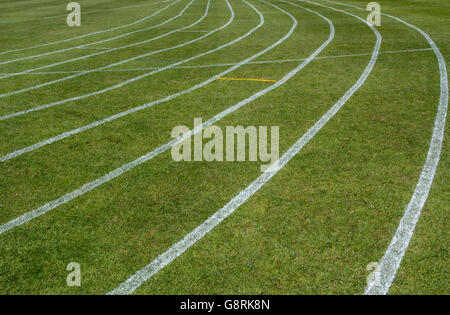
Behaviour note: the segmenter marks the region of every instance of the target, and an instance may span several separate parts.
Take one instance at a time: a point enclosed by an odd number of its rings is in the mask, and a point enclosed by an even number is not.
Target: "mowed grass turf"
[[[379,261],[389,244],[413,192],[427,154],[439,98],[439,68],[432,50],[408,51],[430,48],[420,33],[384,16],[379,31],[384,39],[377,62],[365,84],[301,152],[250,199],[190,249],[142,285],[136,294],[358,294],[365,291],[368,263]],[[259,162],[174,162],[169,150],[113,180],[25,224],[0,235],[0,293],[79,294],[101,294],[109,292],[173,245],[223,206],[261,174]],[[274,83],[265,82],[217,80],[195,91],[0,163],[0,224],[4,223],[76,189],[170,141],[172,128],[179,125],[192,126],[195,117],[205,120]],[[368,26],[353,17],[308,3],[291,0],[332,19],[336,32],[334,40],[318,57],[331,57],[314,60],[285,84],[220,120],[215,126],[280,126],[280,153],[285,152],[357,81],[370,59],[376,38]],[[170,69],[101,94],[0,122],[0,156],[79,127],[189,88],[232,66],[214,66]],[[127,24],[149,15],[173,2],[79,0],[82,8],[82,27],[70,28],[65,24],[65,5],[58,1],[0,1],[0,52],[56,41]],[[259,24],[259,15],[242,0],[228,0],[235,13],[234,21],[226,28],[190,45],[130,62],[106,71],[92,73],[24,93],[0,99],[0,116],[100,90],[161,67],[221,46],[243,35]],[[448,124],[441,159],[431,191],[410,246],[389,293],[448,294],[448,245],[450,191]],[[225,24],[232,17],[225,0],[211,0],[208,17],[187,32],[178,32],[153,42],[50,68],[42,71],[67,72],[92,69],[192,40]],[[265,24],[240,42],[183,65],[187,66],[210,65],[240,62],[271,45],[287,33],[294,22],[288,15],[262,1],[248,1],[264,15]],[[291,37],[256,61],[277,61],[308,58],[329,36],[329,24],[316,15],[285,2],[269,1],[292,14],[299,22]],[[425,1],[379,1],[383,12],[397,16],[425,30],[436,43],[446,60],[449,56],[448,31],[449,4],[445,0]],[[179,13],[190,1],[182,0],[152,18],[129,27],[50,46],[0,55],[0,62],[94,42],[161,23]],[[113,48],[148,39],[195,22],[204,14],[207,0],[196,0],[183,15],[160,27],[92,47]],[[302,61],[246,64],[226,76],[279,80]],[[19,72],[96,52],[99,50],[73,50],[0,66],[0,73]],[[30,74],[0,79],[1,94],[65,77],[67,73]],[[71,261],[81,264],[82,286],[68,287],[66,267]],[[367,13],[321,0],[316,1],[366,18]],[[366,1],[346,1],[364,8]],[[40,17],[63,16],[39,20]]]

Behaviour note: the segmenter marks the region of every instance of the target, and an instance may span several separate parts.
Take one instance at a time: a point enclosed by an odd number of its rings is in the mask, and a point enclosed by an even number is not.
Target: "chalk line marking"
[[[31,56],[24,57],[16,59],[4,61],[0,62],[0,65],[8,64],[16,62],[21,61],[32,59],[40,57],[68,51],[76,49],[85,48],[89,46],[109,42],[121,38],[141,32],[157,28],[168,23],[184,14],[186,10],[190,7],[195,0],[191,0],[178,14],[166,20],[159,24],[142,29],[130,32],[113,37],[98,41],[85,44],[62,49],[48,52]],[[19,72],[13,73],[7,76],[1,76],[0,79],[9,78],[7,77],[22,75],[33,71],[38,70],[54,67],[63,64],[74,61],[86,59],[91,57],[107,53],[121,49],[130,47],[145,43],[155,39],[149,39],[141,42],[120,47],[116,48],[112,48],[107,51],[100,52],[71,59],[47,65],[34,68]]]
[[[130,114],[173,99],[177,97],[191,92],[206,85],[220,77],[238,68],[247,62],[256,58],[276,46],[286,39],[284,38],[264,50],[251,57],[211,78],[188,89],[182,91],[137,107],[132,108],[128,110],[103,119],[75,129],[61,134],[52,138],[45,140],[30,146],[0,157],[0,162],[4,162],[11,159],[44,146],[82,132],[93,128]],[[169,68],[175,65],[183,63],[218,50],[219,49],[232,45],[250,35],[264,24],[264,18],[257,9],[245,0],[241,0],[246,3],[260,15],[261,21],[258,25],[247,33],[238,38],[211,51],[206,52],[175,64],[165,67]],[[232,12],[232,19],[234,16],[234,12],[228,2],[228,0],[225,0],[229,6],[229,7]],[[150,74],[144,74],[137,78],[141,78]],[[122,83],[123,86],[126,83]]]
[[[429,35],[419,28],[397,17],[383,13],[381,14],[393,19],[419,32],[428,42],[436,55],[440,72],[440,98],[429,148],[424,166],[411,199],[401,219],[398,227],[379,265],[379,284],[372,282],[366,288],[364,294],[369,295],[384,295],[388,293],[412,237],[421,213],[429,194],[440,158],[445,130],[446,119],[448,108],[448,81],[447,70],[444,58],[439,49]],[[327,1],[334,3],[351,7],[359,10],[366,11],[356,6],[346,4],[333,1]]]
[[[40,67],[0,77],[0,79],[18,75],[27,74],[37,70],[45,69],[60,65],[79,60],[81,60],[122,49],[132,47],[157,40],[182,30],[191,28],[198,24],[207,16],[210,5],[210,0],[209,0],[203,16],[195,22],[187,26],[174,30],[168,32],[146,40],[139,42],[115,48],[111,48],[106,51],[103,51],[79,57]],[[191,43],[192,42],[186,42],[186,43],[162,49],[127,59],[102,67],[79,73],[78,74],[43,83],[26,88],[1,94],[0,93],[0,98],[15,95],[61,82],[86,74],[106,69],[132,61],[143,56],[153,55],[155,54],[173,49],[182,47]],[[193,0],[177,15],[153,27],[158,27],[184,14],[184,13],[195,0]]]
[[[136,81],[160,72],[176,67],[176,66],[199,58],[203,56],[217,51],[226,47],[232,44],[228,43],[217,48],[184,60],[156,69],[155,70],[121,82],[107,88],[86,94],[42,105],[36,107],[2,116],[0,116],[0,121],[16,117],[33,112],[49,108],[58,105],[86,98],[92,96],[101,94],[119,88]],[[138,56],[137,56],[99,68],[87,71],[41,84],[36,86],[13,92],[9,92],[0,96],[1,97],[8,96],[20,93],[67,80],[100,70],[106,69],[133,61],[137,58],[141,58],[167,51],[183,47],[201,40],[227,27],[232,23],[235,16],[234,12],[229,5],[228,0],[225,0],[231,12],[231,16],[227,23],[204,35],[184,43],[154,51]],[[196,22],[183,28],[188,28],[197,24],[207,16],[210,2],[209,0],[203,16]],[[260,25],[251,30],[255,31]],[[245,35],[250,36],[250,32]]]
[[[174,67],[174,69],[193,69],[197,68],[218,67],[223,67],[235,65],[237,63],[224,63],[220,64],[207,64],[203,65],[183,66]],[[283,63],[289,63],[301,61],[305,61],[305,57],[300,59],[269,60],[249,62],[248,65],[260,64]],[[351,57],[370,56],[372,53],[361,53],[357,54],[334,55],[328,56],[316,57],[315,60],[319,60]],[[98,70],[98,72],[116,72],[139,71],[145,71],[157,69],[161,67],[146,67],[144,68],[138,68],[116,69]],[[433,51],[433,48],[424,48],[422,49],[417,49],[401,50],[380,52],[379,51],[379,55],[387,54],[406,53],[418,52]],[[74,73],[78,73],[83,72],[88,70],[78,70],[74,71],[62,71],[34,72],[28,74],[34,75],[63,74]],[[7,73],[0,73],[1,74],[9,74]]]
[[[38,45],[24,48],[9,50],[8,51],[0,52],[0,56],[1,55],[9,53],[18,52],[27,50],[32,49],[53,45],[70,41],[87,37],[107,32],[113,31],[131,26],[135,25],[148,19],[162,12],[167,9],[171,6],[177,3],[182,0],[178,0],[174,2],[150,15],[129,24],[124,25],[117,27],[112,28],[83,35],[67,39]]]
[[[169,1],[159,1],[157,2],[141,5],[126,6],[114,8],[104,9],[87,10],[83,10],[83,14],[89,14],[108,11],[114,11],[132,8],[148,6],[156,5],[156,4],[168,2]],[[27,22],[44,20],[67,16],[67,14],[61,14],[63,15],[46,16],[38,18],[32,19],[13,20],[5,21],[0,21],[0,24],[7,24],[12,23]]]
[[[5,232],[30,221],[78,197],[115,178],[125,173],[139,165],[168,150],[174,145],[183,141],[203,129],[219,120],[243,106],[268,92],[272,88],[268,87],[258,92],[246,99],[218,114],[198,127],[172,140],[148,153],[129,163],[125,164],[111,172],[86,184],[81,187],[58,198],[34,210],[28,212],[0,226],[0,234],[6,233]],[[263,50],[252,56],[242,61],[240,65],[236,65],[226,71],[230,72],[276,47],[290,37],[297,26],[297,20],[287,12],[270,3],[267,3],[290,16],[293,21],[293,25],[289,31],[279,40]],[[325,42],[316,52],[311,55],[311,59],[303,62],[303,68],[324,48]],[[258,13],[262,24],[264,22],[264,18],[260,11],[251,4],[242,0]],[[224,73],[222,73],[198,85],[200,87],[213,81]],[[271,86],[280,85],[280,81]],[[194,86],[190,91],[184,93],[188,93],[193,90]]]
[[[368,26],[376,33],[377,41],[370,62],[359,79],[333,107],[323,116],[292,146],[287,150],[279,160],[224,206],[182,239],[156,258],[151,263],[140,270],[108,294],[114,295],[119,294],[131,294],[147,280],[178,257],[218,225],[253,195],[296,155],[320,130],[340,109],[364,83],[376,62],[378,53],[381,43],[381,36],[372,26]],[[299,5],[285,1],[280,1],[303,8],[316,14],[326,19],[332,28],[333,26],[332,22],[318,13],[310,10]],[[354,16],[350,13],[336,9],[336,11]],[[356,17],[365,23],[361,18]]]

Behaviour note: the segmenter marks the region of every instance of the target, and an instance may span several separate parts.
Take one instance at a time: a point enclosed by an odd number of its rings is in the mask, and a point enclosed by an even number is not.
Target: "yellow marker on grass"
[[[277,82],[278,80],[263,79],[249,78],[234,78],[220,77],[217,79],[224,80],[242,81],[250,81],[267,82]]]

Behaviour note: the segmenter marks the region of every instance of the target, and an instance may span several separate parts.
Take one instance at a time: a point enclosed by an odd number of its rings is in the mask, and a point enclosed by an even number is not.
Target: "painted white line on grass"
[[[84,15],[87,14],[109,11],[114,11],[132,8],[142,7],[155,5],[160,3],[169,2],[167,1],[160,1],[156,2],[147,4],[139,5],[126,6],[114,8],[105,9],[85,10],[83,12]],[[0,21],[0,24],[6,24],[23,22],[27,22],[44,20],[67,16],[67,14],[61,14],[63,15],[46,16],[38,18],[32,19],[11,20],[7,21]]]
[[[221,67],[225,67],[234,65],[237,63],[223,63],[219,64],[207,64],[203,65],[183,66],[174,67],[174,69],[194,69],[198,68]],[[248,65],[261,64],[284,63],[290,63],[302,61],[306,60],[306,58],[301,58],[297,59],[272,60],[268,60],[249,62]],[[114,69],[99,70],[95,72],[124,72],[141,71],[145,71],[159,69],[162,67],[146,67],[144,68],[136,68]],[[370,56],[372,53],[361,53],[357,54],[336,55],[317,57],[313,60],[318,60],[331,59],[353,57]],[[414,49],[402,50],[379,52],[379,55],[387,54],[408,53],[418,52],[433,51],[433,48],[425,48],[421,49]],[[31,75],[39,75],[60,74],[81,73],[89,70],[76,70],[74,71],[56,71],[36,72],[28,73]],[[2,75],[7,73],[0,73]]]
[[[191,0],[178,14],[166,20],[159,24],[142,29],[130,32],[113,37],[98,41],[76,46],[35,55],[0,62],[0,65],[8,64],[16,62],[21,61],[32,59],[40,57],[68,51],[75,49],[79,49],[88,47],[88,46],[100,44],[108,42],[132,35],[140,32],[147,31],[152,29],[157,28],[168,23],[173,20],[183,15],[186,10],[190,7],[195,0]],[[121,49],[130,47],[149,42],[155,39],[148,40],[137,43],[116,48],[112,48],[107,51],[96,53],[89,55],[79,57],[47,65],[34,68],[23,71],[18,72],[5,76],[1,76],[0,79],[21,75],[34,71],[53,67],[74,61],[86,59],[95,56],[107,53]]]
[[[16,52],[24,51],[26,50],[38,48],[46,46],[58,44],[87,37],[107,32],[113,31],[131,26],[132,26],[149,19],[154,16],[162,12],[167,9],[171,6],[177,3],[182,0],[176,0],[176,1],[150,15],[129,24],[128,24],[113,28],[95,32],[67,39],[38,45],[33,46],[24,48],[10,50],[2,52],[0,52],[0,55]]]
[[[104,89],[78,96],[42,105],[29,109],[5,115],[0,117],[0,121],[6,120],[8,119],[55,106],[97,95],[119,88],[136,81],[160,72],[176,67],[176,66],[196,59],[208,54],[209,54],[220,50],[235,42],[232,42],[195,56],[172,64],[121,82],[117,84]],[[235,15],[228,2],[228,0],[225,0],[230,10],[231,14],[230,19],[223,25],[213,30],[206,34],[192,40],[171,47],[165,48],[134,57],[99,68],[86,71],[52,81],[40,84],[36,86],[27,88],[21,90],[0,95],[0,97],[9,96],[56,83],[61,82],[87,74],[110,68],[116,66],[121,65],[134,60],[137,58],[143,58],[152,55],[180,48],[199,41],[216,33],[217,32],[226,28],[233,22]],[[194,26],[204,19],[208,14],[210,2],[209,0],[204,14],[197,22],[182,28],[186,29]],[[258,25],[243,37],[238,38],[236,41],[241,40],[260,27],[262,25]]]
[[[444,58],[439,49],[429,35],[419,28],[397,17],[387,14],[382,13],[383,15],[393,19],[419,32],[428,42],[436,55],[440,72],[440,98],[427,157],[420,176],[413,194],[390,244],[382,259],[378,270],[379,274],[379,284],[373,282],[366,287],[365,294],[372,295],[384,295],[388,293],[412,237],[417,223],[428,196],[440,158],[445,130],[446,119],[448,108],[448,99],[449,95],[447,70]],[[334,3],[343,5],[365,11],[365,10],[356,6],[346,4],[333,1],[327,1]]]
[[[81,187],[54,200],[34,210],[28,212],[0,226],[0,234],[6,233],[5,232],[30,221],[78,197],[115,178],[125,173],[139,165],[170,149],[174,145],[181,142],[196,133],[238,109],[248,103],[262,95],[261,93],[267,90],[266,88],[243,101],[225,110],[206,122],[198,128],[192,130],[144,155],[129,163],[125,164],[113,171],[97,179],[86,184]],[[211,82],[217,78],[240,67],[248,62],[257,58],[263,54],[271,50],[282,43],[292,35],[297,25],[297,20],[287,12],[271,4],[270,4],[279,10],[290,16],[294,23],[289,32],[276,42],[251,57],[244,60],[239,64],[232,67],[226,71],[219,74],[187,90],[186,90],[170,97],[174,98],[179,95],[186,94]],[[251,4],[242,0],[258,13],[262,23],[264,23],[264,18],[260,11]],[[311,61],[316,53],[314,53],[309,61]],[[304,67],[308,61],[304,61]],[[275,84],[279,84],[280,81]],[[145,106],[151,106],[148,104]]]
[[[22,72],[14,73],[0,77],[0,79],[18,75],[27,74],[37,70],[45,69],[71,62],[81,60],[111,52],[126,48],[132,47],[160,39],[182,30],[191,28],[200,23],[207,15],[211,1],[208,1],[205,13],[199,20],[187,26],[182,27],[143,41],[115,48],[111,48],[107,50],[67,60],[49,65],[39,67],[27,70]],[[130,58],[102,67],[82,72],[77,75],[74,75],[43,83],[26,88],[1,94],[0,93],[0,98],[11,96],[26,92],[61,82],[86,74],[109,68],[129,62],[133,61],[137,58],[141,58],[146,56],[155,54],[177,48],[190,44],[192,42],[187,42],[187,43],[166,48]],[[184,13],[195,0],[193,0],[177,15],[153,27],[158,27],[169,22],[174,19],[184,14]]]
[[[147,280],[182,254],[219,224],[252,196],[295,156],[320,130],[340,109],[363,84],[369,75],[376,62],[378,53],[381,43],[381,35],[371,26],[377,37],[377,41],[370,62],[359,79],[351,89],[323,116],[292,146],[288,150],[272,167],[267,170],[237,195],[226,205],[211,216],[203,223],[166,251],[160,255],[148,265],[140,270],[108,294],[131,294]],[[317,13],[306,8],[301,7],[326,19],[334,32],[333,26],[330,20]],[[302,7],[296,4],[286,1],[281,1],[297,6]],[[333,38],[330,35],[329,42]],[[361,21],[366,22],[358,17]]]
[[[220,77],[238,68],[244,64],[256,58],[279,44],[278,42],[236,65],[214,76],[203,82],[182,91],[137,107],[132,108],[128,110],[89,124],[61,134],[55,137],[43,141],[0,157],[0,162],[4,162],[28,152],[32,151],[44,146],[82,132],[88,130],[138,111],[142,110],[160,103],[166,102],[182,95],[187,94],[210,83]],[[263,25],[265,21],[263,15],[252,5],[245,0],[241,0],[250,6],[260,17],[260,23],[255,27],[245,34],[228,43],[209,51],[182,61],[132,79],[131,79],[113,87],[92,93],[74,98],[75,99],[80,99],[89,96],[103,93],[110,89],[119,87],[131,82],[149,75],[163,70],[208,54],[219,50],[226,47],[231,46],[236,43],[249,36]],[[230,20],[220,28],[224,28],[232,22],[235,16],[233,9],[227,0],[225,0],[230,10],[231,14]],[[15,115],[31,112],[37,110],[34,108],[29,110],[14,114],[8,116]],[[43,106],[47,107],[58,105],[58,102]],[[41,108],[36,108],[39,110],[45,108],[41,106]],[[0,117],[0,121],[5,120]]]
[[[0,162],[4,162],[28,152],[32,151],[44,146],[96,127],[114,120],[155,105],[161,103],[166,102],[180,96],[191,92],[206,85],[220,77],[238,68],[244,64],[256,58],[280,43],[278,42],[255,55],[209,79],[188,89],[182,91],[137,107],[132,108],[128,110],[78,128],[72,130],[22,149],[16,151],[1,157]],[[264,19],[260,12],[252,5],[245,0],[242,0],[260,15],[261,21],[256,27],[240,37],[228,43],[209,51],[180,62],[170,65],[166,67],[150,73],[144,74],[136,78],[134,78],[108,89],[102,90],[104,92],[113,88],[116,88],[149,75],[172,67],[176,65],[184,63],[232,45],[247,37],[262,26],[264,23]],[[232,14],[229,22],[221,27],[223,28],[230,24],[235,15],[227,0],[226,1]],[[88,94],[91,95],[100,94],[99,92]],[[78,97],[75,99],[80,99],[83,97]]]

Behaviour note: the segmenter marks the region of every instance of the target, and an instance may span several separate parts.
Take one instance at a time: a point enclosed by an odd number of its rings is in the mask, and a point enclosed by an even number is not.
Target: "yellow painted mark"
[[[344,47],[369,47],[369,45],[359,44],[331,44],[328,46]]]
[[[267,82],[277,82],[278,80],[263,79],[251,78],[234,78],[220,77],[217,79],[224,80],[242,81],[250,81]]]

